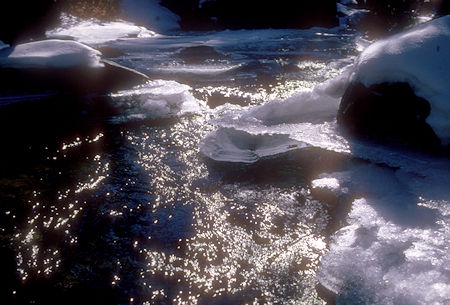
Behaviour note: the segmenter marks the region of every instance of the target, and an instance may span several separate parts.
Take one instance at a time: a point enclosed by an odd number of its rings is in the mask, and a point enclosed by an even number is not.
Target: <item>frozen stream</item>
[[[4,295],[17,302],[41,304],[288,304],[324,304],[328,301],[340,304],[450,304],[450,218],[450,161],[349,139],[335,124],[339,80],[308,93],[301,93],[341,74],[360,52],[361,41],[355,34],[335,29],[232,31],[127,39],[101,44],[124,52],[112,60],[147,74],[153,81],[141,87],[113,94],[108,101],[55,99],[21,102],[2,111],[2,130],[8,149],[2,152],[0,186],[1,214],[0,229],[13,246],[2,248],[1,256],[8,283]],[[303,117],[296,106],[305,100],[308,111]]]

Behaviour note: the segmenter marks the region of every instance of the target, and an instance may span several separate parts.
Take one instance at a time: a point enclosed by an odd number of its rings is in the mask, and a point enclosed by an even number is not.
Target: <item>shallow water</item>
[[[341,304],[415,304],[448,302],[448,204],[450,197],[446,187],[450,171],[448,160],[352,140],[339,130],[332,117],[316,112],[299,121],[280,111],[274,120],[271,111],[249,109],[276,99],[284,99],[339,75],[358,53],[357,36],[353,33],[314,29],[304,31],[288,30],[232,31],[120,40],[106,45],[124,51],[127,55],[111,59],[145,73],[157,81],[133,90],[116,93],[105,99],[67,96],[21,102],[2,107],[1,115],[3,142],[0,184],[1,261],[6,281],[3,296],[15,303],[54,304],[66,303],[81,304],[323,304],[332,299]],[[418,293],[419,282],[408,280],[408,274],[415,274],[429,289],[428,295]],[[334,191],[317,191],[318,179]],[[280,101],[279,107],[291,107]]]

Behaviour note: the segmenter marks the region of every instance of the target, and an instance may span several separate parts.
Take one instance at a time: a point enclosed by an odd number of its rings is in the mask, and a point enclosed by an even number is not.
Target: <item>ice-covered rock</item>
[[[412,29],[374,43],[367,48],[358,58],[355,65],[351,83],[342,100],[338,114],[338,120],[352,129],[373,135],[379,132],[382,137],[392,137],[397,138],[410,128],[404,124],[421,123],[426,117],[426,122],[444,145],[450,145],[450,68],[450,16],[446,16],[421,25]],[[423,100],[429,102],[430,112],[427,117],[426,111]],[[392,129],[402,129],[404,131],[392,130],[392,133],[382,134],[386,131],[386,126]],[[414,126],[410,132],[410,137],[414,137],[413,132],[422,132]],[[383,100],[383,96],[390,101],[388,106]],[[408,85],[391,85],[396,83],[404,83]],[[370,120],[370,126],[363,125]],[[431,133],[425,132],[425,138]],[[415,107],[418,111],[410,111]],[[396,107],[395,113],[391,110]],[[399,122],[394,122],[397,117]],[[369,90],[363,90],[362,86]],[[368,126],[371,130],[367,132]],[[412,89],[411,93],[408,86]]]

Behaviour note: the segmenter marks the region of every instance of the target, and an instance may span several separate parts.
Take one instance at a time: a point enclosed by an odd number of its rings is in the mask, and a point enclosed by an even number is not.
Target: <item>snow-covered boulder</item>
[[[46,36],[51,39],[71,39],[83,43],[93,45],[97,45],[116,40],[126,38],[144,38],[153,37],[157,35],[155,32],[151,31],[146,28],[127,21],[120,20],[105,22],[95,19],[81,20],[72,16],[66,15],[61,16],[62,22],[62,26],[46,31]]]
[[[2,49],[0,52],[0,67],[5,68],[63,68],[84,66],[93,68],[102,67],[103,65],[100,61],[101,53],[95,49],[74,41],[56,40],[46,40],[22,44],[9,48]]]
[[[410,144],[426,147],[435,145],[439,141],[445,146],[450,145],[450,16],[445,16],[409,30],[379,41],[371,45],[357,58],[350,84],[343,96],[337,116],[338,122],[348,127],[355,133],[377,138],[390,139],[397,141],[415,142]]]
[[[138,72],[105,60],[101,60],[101,53],[95,49],[74,41],[52,40],[45,40],[18,45],[0,50],[0,77],[2,81],[0,85],[0,94],[11,94],[47,91],[72,91],[86,93],[104,93],[127,88],[144,82],[148,80],[146,76]]]

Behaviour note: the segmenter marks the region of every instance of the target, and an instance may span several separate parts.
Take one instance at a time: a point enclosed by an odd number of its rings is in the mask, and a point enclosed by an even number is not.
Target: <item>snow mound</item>
[[[81,20],[68,16],[63,16],[62,19],[63,25],[60,27],[46,32],[47,38],[65,39],[69,38],[87,44],[95,45],[126,38],[144,38],[153,37],[157,35],[156,33],[142,26],[138,26],[132,23],[123,20],[108,22],[103,22],[95,19],[85,20]]]
[[[191,93],[191,87],[174,81],[159,80],[155,80],[128,90],[121,91],[110,95],[116,103],[115,106],[120,110],[121,116],[115,119],[119,122],[132,120],[151,119],[165,118],[179,116],[188,113],[193,113],[199,111],[203,106]]]
[[[94,49],[80,43],[72,41],[58,40],[45,40],[21,44],[11,48],[5,48],[0,51],[0,67],[7,68],[58,68],[81,67],[104,67],[100,60],[101,53]]]
[[[431,112],[426,122],[431,126],[444,145],[450,144],[450,42],[450,16],[445,16],[375,43],[371,45],[361,53],[355,64],[353,82],[361,82],[367,87],[376,84],[388,82],[406,82],[410,84],[417,96],[424,98],[431,104]]]
[[[159,4],[160,0],[122,0],[121,2],[122,14],[123,18],[145,26],[158,32],[159,33],[165,33],[179,29],[180,27],[178,23],[180,17]]]

